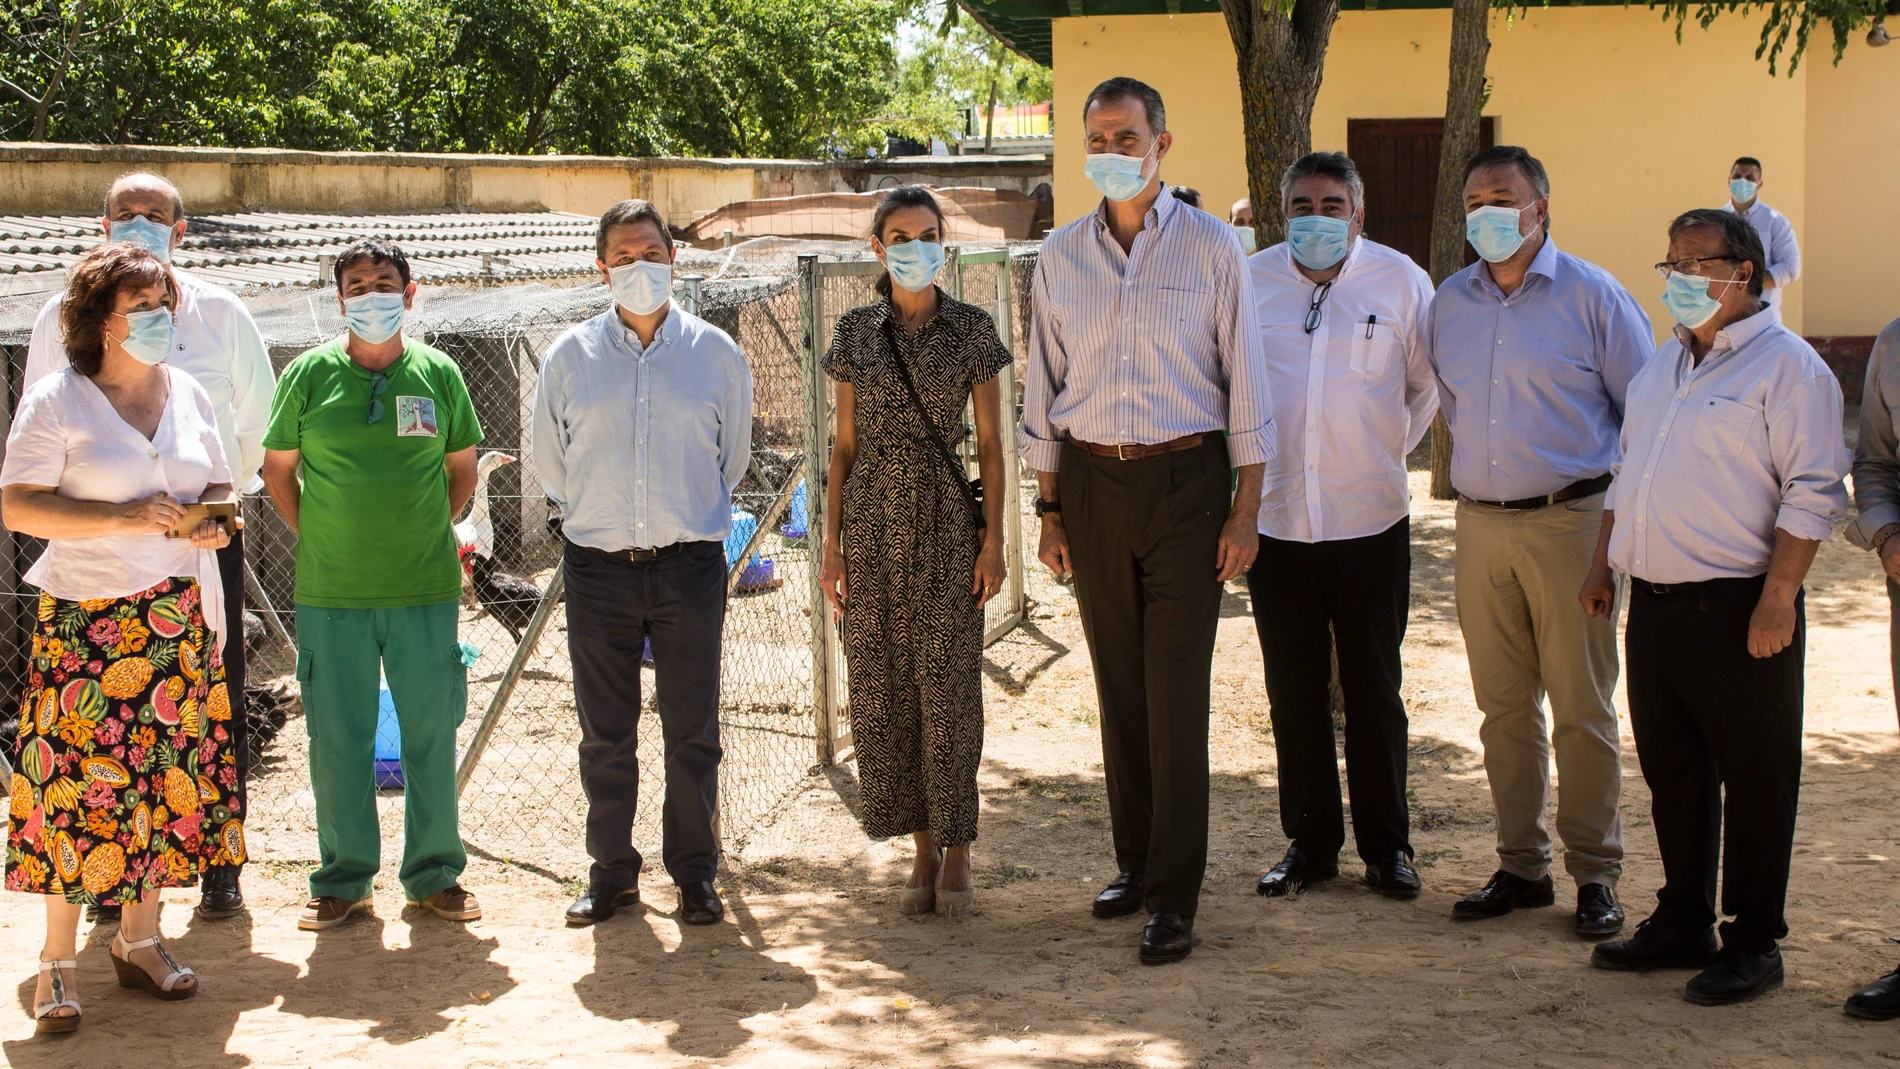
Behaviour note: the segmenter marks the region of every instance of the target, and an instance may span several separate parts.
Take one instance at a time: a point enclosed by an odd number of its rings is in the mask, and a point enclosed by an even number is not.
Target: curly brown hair
[[[116,296],[123,290],[144,288],[158,283],[165,286],[167,307],[175,306],[177,293],[171,276],[162,263],[143,248],[124,242],[107,242],[96,247],[71,269],[69,284],[61,306],[60,319],[66,352],[73,368],[89,378],[97,375],[103,366],[105,321],[115,310]]]

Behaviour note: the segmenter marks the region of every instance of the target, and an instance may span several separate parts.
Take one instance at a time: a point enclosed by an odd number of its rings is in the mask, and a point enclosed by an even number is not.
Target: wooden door
[[[1367,204],[1365,235],[1411,256],[1420,267],[1429,270],[1432,212],[1443,127],[1443,118],[1412,119],[1348,119],[1348,151],[1365,183]],[[1486,115],[1481,122],[1480,149],[1495,145],[1495,118]],[[1476,256],[1467,248],[1467,263]]]

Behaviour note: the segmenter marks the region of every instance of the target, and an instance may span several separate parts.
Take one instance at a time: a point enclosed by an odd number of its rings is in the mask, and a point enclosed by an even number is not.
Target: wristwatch
[[[1058,515],[1062,514],[1059,500],[1048,500],[1038,496],[1034,502],[1035,513],[1039,518],[1051,514]]]

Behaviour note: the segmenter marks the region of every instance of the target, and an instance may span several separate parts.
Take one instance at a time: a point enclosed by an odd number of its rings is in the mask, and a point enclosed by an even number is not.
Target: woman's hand
[[[978,599],[979,607],[984,605],[1000,591],[1007,574],[1002,547],[1002,538],[987,537],[976,564],[972,592]]]
[[[202,550],[220,550],[230,544],[230,536],[221,523],[209,518],[200,524],[190,537],[193,546]]]
[[[829,539],[824,542],[820,581],[822,589],[834,608],[834,616],[843,614],[848,594],[844,560],[839,545]]]
[[[185,508],[177,499],[163,491],[145,498],[121,505],[120,519],[130,533],[148,534],[168,532],[185,514]]]

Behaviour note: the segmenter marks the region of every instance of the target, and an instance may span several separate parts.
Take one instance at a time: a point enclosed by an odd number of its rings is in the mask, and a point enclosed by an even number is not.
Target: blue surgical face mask
[[[1738,204],[1745,204],[1751,202],[1756,196],[1758,189],[1758,184],[1745,178],[1732,178],[1729,183],[1729,190],[1733,201]]]
[[[1287,239],[1293,258],[1301,265],[1310,270],[1326,270],[1340,263],[1345,257],[1349,248],[1350,223],[1349,219],[1320,215],[1308,215],[1289,218],[1287,229]]]
[[[123,314],[129,325],[128,335],[121,343],[127,353],[142,364],[155,365],[164,361],[169,354],[174,336],[173,319],[168,309],[160,309]]]
[[[1709,293],[1712,280],[1706,277],[1686,275],[1672,271],[1668,278],[1662,300],[1666,308],[1677,322],[1692,330],[1706,324],[1720,310],[1720,301]],[[1734,280],[1718,280],[1728,285]]]
[[[610,286],[616,303],[636,315],[649,315],[665,307],[672,291],[672,266],[667,263],[642,260],[609,269]]]
[[[1090,154],[1085,156],[1084,166],[1085,174],[1107,200],[1119,202],[1132,199],[1146,188],[1152,178],[1147,169],[1147,163],[1158,145],[1158,136],[1142,158],[1110,153]]]
[[[885,264],[894,284],[908,291],[920,292],[930,287],[946,263],[944,245],[937,243],[913,240],[885,247]]]
[[[172,228],[153,222],[142,216],[134,216],[130,219],[109,221],[109,240],[128,243],[144,249],[162,262],[170,262]]]
[[[1244,252],[1250,255],[1257,250],[1257,235],[1254,227],[1233,224],[1242,245]]]
[[[1497,206],[1482,206],[1467,213],[1466,238],[1484,261],[1498,263],[1509,259],[1522,245],[1528,235],[1520,232],[1519,223],[1523,211],[1530,210],[1535,205],[1520,209]]]
[[[380,344],[395,336],[402,328],[405,310],[403,293],[371,292],[347,299],[343,302],[345,319],[351,332],[363,341],[372,344]]]

